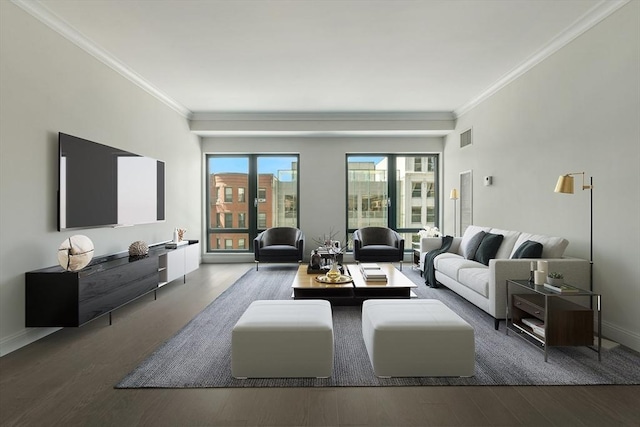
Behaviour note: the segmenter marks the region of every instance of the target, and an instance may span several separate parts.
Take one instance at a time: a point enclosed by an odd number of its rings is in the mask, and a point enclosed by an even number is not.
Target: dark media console
[[[194,242],[174,249],[166,249],[161,244],[150,248],[148,256],[141,258],[129,258],[127,254],[113,255],[96,260],[80,271],[74,272],[66,271],[59,266],[42,269],[26,273],[25,310],[25,327],[77,327],[108,313],[110,324],[112,311],[142,296],[155,291],[167,282],[167,277],[175,278],[186,274],[198,268],[199,260],[199,243]]]

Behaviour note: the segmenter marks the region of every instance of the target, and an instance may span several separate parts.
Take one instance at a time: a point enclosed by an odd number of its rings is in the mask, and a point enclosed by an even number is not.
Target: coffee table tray
[[[334,280],[332,280],[326,277],[326,275],[319,275],[314,279],[318,282],[328,284],[342,284],[349,283],[353,281],[353,277],[346,275],[341,275],[338,279]]]

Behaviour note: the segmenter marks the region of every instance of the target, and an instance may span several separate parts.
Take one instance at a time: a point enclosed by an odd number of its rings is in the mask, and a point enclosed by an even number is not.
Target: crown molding
[[[447,111],[399,112],[367,112],[363,111],[307,112],[219,112],[197,111],[191,116],[191,120],[196,121],[311,121],[377,121],[381,120],[390,121],[422,121],[445,120],[454,120],[453,113]]]
[[[456,118],[460,117],[496,93],[504,87],[518,78],[544,60],[565,46],[583,33],[590,29],[617,10],[629,2],[631,0],[603,0],[594,6],[582,16],[566,29],[553,39],[545,46],[537,51],[519,65],[510,71],[478,95],[465,104],[455,109],[453,113]]]
[[[147,92],[186,118],[193,116],[191,111],[164,93],[134,71],[128,67],[109,52],[99,46],[94,42],[74,28],[64,20],[52,12],[45,6],[37,0],[12,0],[13,3],[64,37]]]

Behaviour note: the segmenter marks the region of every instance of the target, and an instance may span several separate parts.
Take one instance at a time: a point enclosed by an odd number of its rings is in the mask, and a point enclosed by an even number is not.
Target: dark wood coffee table
[[[410,289],[418,287],[412,281],[390,263],[377,263],[387,275],[387,282],[371,281],[365,281],[358,264],[351,264],[345,265],[345,273],[352,277],[352,282],[339,284],[327,283],[321,283],[316,280],[317,274],[307,274],[307,265],[300,265],[292,285],[294,299],[325,299],[336,305],[359,305],[366,299],[379,298],[409,298],[417,296]]]

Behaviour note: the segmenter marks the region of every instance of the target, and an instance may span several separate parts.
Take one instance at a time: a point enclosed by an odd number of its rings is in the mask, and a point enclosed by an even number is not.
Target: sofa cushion
[[[483,296],[488,297],[490,269],[484,266],[480,268],[465,268],[460,270],[458,281],[463,285],[473,290]]]
[[[470,241],[476,234],[482,231],[489,233],[490,227],[482,227],[473,225],[469,225],[465,231],[457,253],[461,256],[466,257],[468,252]]]
[[[520,245],[513,253],[511,257],[512,259],[533,258],[540,258],[542,254],[543,249],[543,245],[538,242],[527,240]]]
[[[489,260],[495,258],[497,252],[504,238],[504,235],[498,234],[486,233],[476,252],[474,259],[479,262],[485,265],[489,265]]]
[[[443,254],[436,257],[437,263],[436,270],[441,273],[455,280],[458,280],[460,271],[468,268],[472,268],[485,267],[481,264],[472,260],[468,260],[460,256],[453,256],[443,257],[443,255],[449,255],[447,254]],[[441,256],[442,258],[438,260]]]
[[[528,240],[529,240],[541,243],[543,247],[541,258],[561,258],[569,243],[565,238],[541,235],[536,235],[528,233],[521,233],[521,234],[515,244],[514,251],[523,243]]]
[[[496,234],[500,234],[504,236],[504,238],[495,256],[496,259],[509,259],[513,251],[516,242],[521,233],[518,231],[511,231],[492,228],[489,233]]]
[[[470,240],[465,250],[465,254],[464,256],[466,259],[473,260],[475,256],[477,250],[486,234],[484,231],[480,231],[473,236]]]

